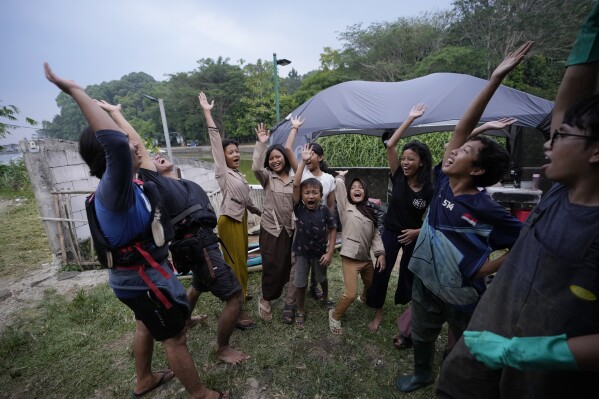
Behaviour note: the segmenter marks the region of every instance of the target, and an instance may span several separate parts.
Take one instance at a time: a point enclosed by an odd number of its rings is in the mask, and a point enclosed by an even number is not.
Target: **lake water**
[[[0,164],[7,164],[12,160],[15,158],[22,158],[22,154],[19,152],[12,152],[10,153],[0,153]],[[251,163],[250,165],[250,170],[251,168]]]
[[[248,183],[254,185],[259,183],[255,177],[252,170],[252,155],[242,153],[241,156],[239,170],[242,174],[244,174]],[[203,156],[199,157],[193,156],[188,158],[198,159],[204,162],[213,164],[213,159],[209,156]],[[186,158],[186,156],[180,154],[176,154],[178,159],[182,160]]]

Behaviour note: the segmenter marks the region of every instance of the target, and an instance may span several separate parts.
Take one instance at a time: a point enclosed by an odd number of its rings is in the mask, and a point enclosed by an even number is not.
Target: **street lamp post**
[[[158,103],[160,111],[163,128],[165,139],[167,151],[168,159],[169,157],[170,162],[173,162],[172,149],[171,151],[170,137],[168,129],[165,111],[164,107],[164,103],[162,98],[157,99],[157,98],[148,95],[144,95],[144,97],[150,100]]]
[[[274,83],[275,98],[276,116],[276,123],[278,124],[280,120],[280,114],[279,93],[279,85],[278,78],[277,65],[285,66],[290,64],[291,61],[284,59],[277,60],[276,53],[273,53],[273,61],[274,71],[273,75]]]

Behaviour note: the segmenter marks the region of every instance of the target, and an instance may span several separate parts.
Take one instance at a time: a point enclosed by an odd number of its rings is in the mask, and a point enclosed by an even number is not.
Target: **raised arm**
[[[114,105],[102,100],[103,101],[94,100],[96,104],[106,112],[125,134],[127,134],[130,140],[138,143],[138,148],[140,155],[141,153],[142,161],[140,167],[141,168],[148,170],[156,171],[156,167],[153,162],[150,155],[145,147],[144,141],[132,126],[121,113],[121,104]]]
[[[78,84],[71,80],[64,79],[59,77],[53,72],[48,63],[44,63],[44,69],[46,78],[64,92],[73,98],[79,107],[89,125],[94,132],[102,130],[108,130],[121,131],[117,124],[96,104],[94,100],[87,95],[83,89]]]
[[[445,150],[443,161],[445,163],[451,152],[465,144],[479,121],[486,107],[497,89],[501,84],[504,78],[521,62],[532,46],[533,42],[529,41],[525,43],[513,53],[509,53],[499,66],[495,69],[486,85],[469,106],[458,123],[448,144]]]
[[[399,167],[399,163],[397,149],[397,144],[413,121],[423,115],[427,107],[425,104],[416,104],[411,110],[407,118],[388,140],[386,146],[387,157],[391,175],[393,175]]]
[[[487,122],[480,126],[475,128],[470,135],[469,138],[470,139],[479,135],[489,130],[501,130],[517,121],[517,119],[513,117],[506,118],[502,118],[495,121],[491,121]]]
[[[257,141],[255,145],[252,160],[252,170],[255,176],[262,186],[264,187],[265,183],[267,179],[264,174],[264,164],[265,156],[267,149],[267,144],[270,137],[270,133],[266,127],[265,123],[260,123],[255,130],[257,137]]]
[[[297,167],[296,176],[299,176],[300,178],[294,178],[293,185],[293,202],[298,203],[301,199],[301,189],[300,191],[301,184],[301,176],[303,173],[306,162],[310,159],[313,154],[312,148],[307,144],[305,144],[302,149],[301,157],[301,161]]]
[[[291,167],[297,176],[297,171],[298,165],[296,156],[293,148],[293,144],[295,140],[296,134],[300,127],[305,121],[299,117],[295,117],[291,116],[290,122],[292,127],[288,136],[285,144],[285,148]]]
[[[211,111],[214,106],[214,100],[209,103],[206,96],[203,92],[200,92],[198,96],[200,105],[203,111],[207,126],[210,129],[215,129],[217,128],[211,114]]]
[[[226,182],[227,166],[223,147],[222,146],[222,140],[219,132],[211,115],[211,111],[214,106],[214,99],[212,102],[208,102],[206,95],[201,91],[198,96],[200,107],[202,108],[208,130],[209,137],[211,145],[211,149],[215,165],[214,169],[215,171],[215,177],[220,188],[224,190],[226,186]]]

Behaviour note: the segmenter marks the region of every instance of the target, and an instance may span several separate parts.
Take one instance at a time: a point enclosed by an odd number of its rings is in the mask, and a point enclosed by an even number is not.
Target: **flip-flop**
[[[175,375],[173,371],[169,369],[165,370],[155,372],[155,374],[162,373],[161,377],[157,383],[152,387],[140,393],[135,393],[133,390],[131,393],[131,397],[134,398],[138,398],[142,397],[161,386],[166,383],[172,380],[175,376]]]
[[[341,325],[341,321],[339,320],[334,319],[332,315],[334,310],[335,309],[330,309],[328,315],[329,313],[329,327],[331,332],[335,335],[340,335],[344,332]]]
[[[261,300],[258,300],[258,313],[261,318],[266,321],[268,321],[272,320],[272,316],[271,307],[267,307],[263,305]]]

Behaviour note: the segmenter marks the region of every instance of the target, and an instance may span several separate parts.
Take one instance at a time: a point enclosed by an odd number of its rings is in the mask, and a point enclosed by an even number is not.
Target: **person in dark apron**
[[[543,166],[545,176],[556,182],[530,215],[519,239],[477,307],[463,336],[443,364],[436,396],[444,398],[574,398],[598,396],[596,381],[599,376],[599,94],[575,103],[583,95],[594,89],[599,78],[599,52],[595,45],[599,26],[599,7],[596,3],[579,36],[569,59],[569,65],[557,96],[551,128],[552,136],[544,145],[544,151],[549,163]],[[563,117],[564,111],[574,101],[573,105]]]

